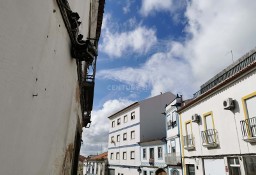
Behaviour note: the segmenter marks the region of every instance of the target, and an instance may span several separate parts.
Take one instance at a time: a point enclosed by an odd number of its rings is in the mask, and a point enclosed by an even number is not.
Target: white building
[[[109,117],[110,123],[109,138],[108,149],[109,169],[111,175],[133,175],[138,174],[138,170],[141,165],[140,156],[140,147],[138,143],[156,138],[164,138],[166,133],[165,128],[165,119],[161,114],[164,110],[165,105],[170,101],[172,101],[175,97],[172,93],[168,92],[139,102],[136,102],[112,115]]]
[[[95,1],[87,0],[54,0],[50,1],[38,0],[27,0],[23,1],[17,0],[4,0],[0,2],[0,54],[0,92],[1,96],[0,101],[0,174],[5,175],[11,174],[28,175],[63,175],[76,174],[81,141],[82,127],[87,125],[90,121],[90,112],[92,108],[93,90],[93,81],[89,89],[87,82],[87,73],[84,68],[89,66],[93,66],[96,61],[97,53],[95,53],[97,47],[100,34],[104,4],[104,0]],[[71,54],[71,48],[76,53]],[[80,38],[84,34],[84,40]],[[90,61],[86,60],[90,57]]]
[[[194,94],[195,99],[177,111],[180,113],[181,124],[182,152],[184,171],[184,175],[208,175],[212,174],[217,175],[255,175],[256,169],[256,108],[256,49],[247,54],[203,85],[200,90]]]
[[[166,107],[165,116],[166,114],[166,127],[167,153],[165,156],[165,162],[168,166],[168,174],[171,175],[182,175],[181,157],[180,140],[179,121],[179,116],[177,112],[177,109],[181,106],[182,102],[182,96],[177,95],[175,99],[169,104]]]
[[[86,168],[84,171],[84,175],[108,175],[108,157],[107,159],[108,153],[106,152],[103,153],[95,156],[89,157],[87,158],[86,165],[85,164]]]
[[[165,138],[161,138],[163,139],[160,139],[149,141],[140,142],[139,145],[141,146],[140,155],[141,163],[140,170],[142,174],[143,175],[153,175],[158,174],[156,175],[163,173],[161,174],[166,174],[167,169],[165,168],[167,167],[165,163],[164,155],[166,155],[166,142]]]

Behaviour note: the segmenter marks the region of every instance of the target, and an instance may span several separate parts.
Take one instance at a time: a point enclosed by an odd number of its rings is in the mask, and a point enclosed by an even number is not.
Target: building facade
[[[256,88],[255,84],[256,80],[256,50],[252,50],[230,66],[203,85],[200,90],[194,94],[195,99],[177,111],[180,113],[181,124],[180,122],[182,145],[182,161],[184,169],[184,175],[194,175],[192,174],[203,175],[215,174],[222,175],[253,175],[256,171],[256,147],[255,143],[256,139],[256,118],[255,120],[256,112]]]
[[[179,116],[177,112],[178,108],[181,106],[182,102],[182,96],[177,95],[175,99],[169,104],[167,105],[165,109],[166,121],[166,139],[167,143],[166,148],[167,148],[167,152],[165,155],[165,162],[168,166],[168,174],[171,175],[182,175],[181,156],[180,138],[179,121]]]
[[[84,174],[89,175],[108,175],[108,153],[106,152],[95,156],[89,157],[86,162],[86,169],[84,173]]]
[[[36,0],[28,0],[24,1],[15,0],[11,1],[0,1],[0,9],[1,13],[0,18],[2,25],[0,25],[0,79],[1,83],[0,88],[0,92],[1,96],[0,101],[0,138],[1,142],[0,147],[0,161],[1,163],[0,174],[41,175],[61,175],[76,174],[81,141],[82,127],[89,123],[90,113],[92,106],[93,93],[87,89],[93,90],[87,86],[87,74],[82,67],[94,66],[97,55],[96,51],[100,34],[104,5],[104,1],[76,0],[77,1],[63,0],[46,1]],[[79,55],[89,48],[94,48],[90,50],[85,54]],[[88,61],[89,57],[93,62]],[[75,53],[71,53],[72,48]],[[86,96],[83,92],[88,92]],[[94,40],[87,39],[92,37]]]
[[[142,175],[156,175],[160,174],[162,175],[167,174],[167,167],[165,163],[165,159],[164,155],[166,155],[166,142],[165,138],[161,138],[163,139],[141,142],[139,144],[141,149],[140,152],[141,165],[139,171],[140,171]]]
[[[161,138],[165,137],[166,132],[164,127],[165,123],[165,120],[161,113],[164,111],[164,107],[167,103],[175,98],[175,97],[172,93],[168,92],[139,102],[136,102],[112,115],[109,117],[110,123],[108,150],[109,169],[110,175],[123,175],[138,174],[140,169],[141,164],[140,155],[140,145],[137,143],[157,138]]]

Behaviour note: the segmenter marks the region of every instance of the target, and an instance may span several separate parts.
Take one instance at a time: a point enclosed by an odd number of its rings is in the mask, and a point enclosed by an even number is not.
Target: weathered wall
[[[68,164],[63,164],[64,159],[70,159],[70,154],[73,150],[78,118],[80,116],[79,93],[79,89],[77,86],[77,79],[76,64],[70,55],[70,41],[58,7],[56,1],[29,0],[25,1],[15,0],[10,1],[5,0],[0,2],[0,82],[0,151],[0,174],[40,175],[52,174],[54,175],[63,173],[62,169],[65,165],[65,171],[70,171]],[[73,11],[78,11],[82,21],[81,32],[86,38],[89,10],[89,0],[78,0],[70,2]]]

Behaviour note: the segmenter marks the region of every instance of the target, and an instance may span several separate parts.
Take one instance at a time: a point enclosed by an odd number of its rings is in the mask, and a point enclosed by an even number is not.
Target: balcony
[[[154,164],[154,158],[150,158],[149,161],[149,163],[152,167]]]
[[[165,155],[165,163],[168,165],[181,165],[181,156],[176,154],[177,153],[167,153],[169,154]]]
[[[188,150],[192,150],[195,149],[194,140],[193,135],[186,135],[188,136],[183,136],[184,142],[184,149]]]
[[[209,130],[201,131],[201,135],[203,143],[203,146],[209,148],[214,148],[218,146],[218,134],[216,129],[207,129]]]
[[[252,117],[254,118],[251,118],[240,121],[242,134],[243,138],[244,141],[251,142],[256,142],[256,117]]]

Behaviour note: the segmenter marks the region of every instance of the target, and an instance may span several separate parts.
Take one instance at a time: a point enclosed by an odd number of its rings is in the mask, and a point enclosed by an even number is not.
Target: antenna
[[[231,49],[231,51],[232,59],[232,60],[234,64],[233,53]]]

